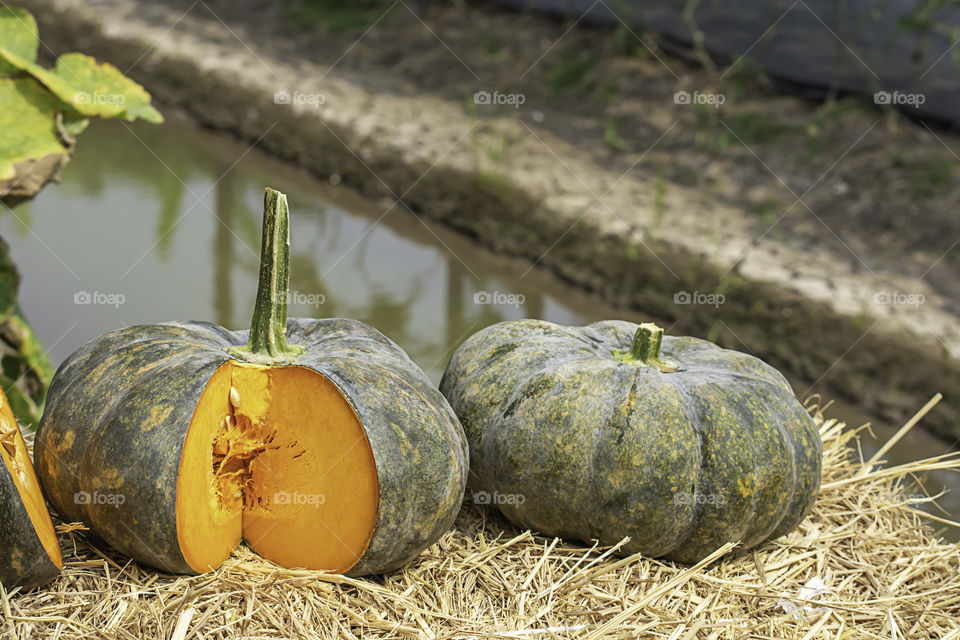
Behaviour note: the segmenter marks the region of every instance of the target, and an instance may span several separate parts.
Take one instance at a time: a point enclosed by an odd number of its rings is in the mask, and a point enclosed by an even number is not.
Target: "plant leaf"
[[[68,159],[70,151],[61,139],[56,127],[57,101],[45,88],[32,78],[27,77],[15,78],[0,77],[0,197],[10,195],[25,196],[33,195],[49,180],[55,177]]]
[[[82,115],[110,118],[118,117],[130,120],[141,118],[153,123],[163,122],[162,115],[150,105],[150,95],[142,86],[126,77],[115,67],[108,63],[99,63],[92,57],[78,53],[70,53],[60,56],[53,70],[46,69],[0,47],[0,56],[9,63],[32,75],[61,100]]]
[[[4,322],[12,315],[16,308],[16,299],[19,282],[19,274],[11,259],[9,252],[9,245],[0,237],[0,323]]]
[[[2,48],[16,55],[27,62],[36,62],[39,41],[36,20],[29,12],[23,9],[5,6],[0,6],[0,41]],[[0,75],[8,75],[16,72],[20,68],[0,59]]]
[[[31,397],[16,385],[14,380],[4,375],[0,375],[0,385],[6,395],[12,411],[20,424],[31,431],[35,430],[42,414],[42,405],[38,406]]]

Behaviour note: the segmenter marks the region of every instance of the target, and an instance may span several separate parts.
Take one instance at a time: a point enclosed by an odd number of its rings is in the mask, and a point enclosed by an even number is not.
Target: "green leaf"
[[[29,62],[36,62],[39,41],[36,21],[28,11],[14,7],[0,6],[0,41],[2,48]],[[20,68],[0,59],[0,75],[8,75],[16,72]]]
[[[84,116],[68,105],[61,103],[61,126],[64,133],[71,137],[75,137],[85,130],[90,121],[87,117]]]
[[[42,342],[33,330],[18,303],[16,303],[13,314],[6,320],[13,330],[13,334],[19,336],[19,350],[20,358],[27,369],[36,379],[45,390],[51,381],[54,374],[54,369],[47,355],[47,351]]]
[[[150,95],[142,86],[126,77],[115,67],[107,63],[99,63],[92,57],[78,53],[70,53],[60,56],[53,70],[48,70],[0,47],[0,56],[9,63],[32,75],[61,100],[82,115],[110,118],[118,117],[130,120],[141,118],[153,123],[163,122],[162,115],[150,105]]]
[[[38,423],[42,415],[42,405],[38,405],[32,398],[15,384],[16,381],[4,375],[0,375],[0,383],[7,398],[11,408],[15,416],[20,424],[31,431],[35,430]]]
[[[11,259],[9,252],[9,245],[0,237],[0,323],[6,321],[14,312],[16,308],[16,299],[19,282],[19,274]]]
[[[42,343],[30,326],[18,304],[16,304],[13,312],[0,327],[0,346],[4,353],[0,361],[0,382],[10,401],[13,410],[19,422],[30,429],[34,429],[42,414],[46,393],[53,376],[54,371]]]
[[[34,428],[41,416],[46,391],[53,374],[53,368],[39,339],[30,327],[16,300],[19,276],[10,259],[8,244],[0,237],[0,383],[18,420],[27,427]]]
[[[0,78],[0,197],[9,195],[22,196],[33,195],[49,180],[55,177],[66,162],[70,151],[61,139],[56,124],[58,108],[57,102],[44,87],[32,78]]]

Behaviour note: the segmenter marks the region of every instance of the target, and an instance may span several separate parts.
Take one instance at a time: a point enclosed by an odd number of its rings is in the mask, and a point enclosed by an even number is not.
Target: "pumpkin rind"
[[[461,421],[471,448],[470,488],[501,497],[498,507],[514,523],[549,534],[612,545],[629,536],[623,551],[693,563],[728,541],[742,541],[745,549],[794,529],[810,510],[820,485],[821,445],[815,425],[779,372],[756,358],[693,338],[664,336],[661,356],[682,370],[673,372],[616,361],[613,353],[630,349],[638,325],[617,321],[598,322],[582,328],[564,327],[543,321],[523,320],[495,324],[470,337],[451,358],[440,387]]]
[[[107,334],[85,345],[64,362],[54,377],[38,432],[35,450],[39,477],[51,503],[65,518],[85,522],[113,546],[143,562],[174,573],[194,573],[180,551],[176,523],[176,492],[179,463],[191,416],[208,381],[219,366],[233,359],[225,350],[247,344],[249,332],[231,332],[206,322],[180,322],[132,327]],[[408,562],[452,525],[464,493],[468,460],[465,438],[457,419],[428,378],[397,345],[366,324],[349,319],[290,319],[286,326],[289,340],[304,347],[304,353],[288,364],[313,369],[333,382],[354,408],[366,432],[374,454],[380,494],[376,525],[366,552],[348,575],[388,572]],[[78,504],[75,496],[80,494],[108,496]],[[108,499],[122,494],[122,501]]]
[[[0,581],[7,591],[19,586],[26,590],[49,583],[60,574],[60,569],[50,558],[38,536],[9,470],[0,462]]]
[[[48,583],[59,575],[62,564],[62,555],[56,532],[32,465],[27,446],[6,395],[0,390],[0,582],[8,590],[18,587],[29,589]]]

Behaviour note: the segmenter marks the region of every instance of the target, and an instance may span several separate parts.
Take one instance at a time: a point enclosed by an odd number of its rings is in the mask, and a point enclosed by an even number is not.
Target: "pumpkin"
[[[535,319],[497,323],[470,337],[452,356],[440,386],[463,424],[471,450],[470,485],[476,501],[494,504],[515,524],[552,535],[612,545],[629,538],[619,551],[692,563],[730,541],[740,541],[745,549],[795,529],[809,511],[820,487],[821,445],[817,428],[782,376],[762,360],[691,337],[665,337],[658,326],[609,320],[582,327],[565,327]]]
[[[351,319],[287,319],[289,234],[286,196],[270,189],[266,191],[259,287],[250,332],[233,332],[205,322],[179,322],[131,327],[105,334],[82,347],[61,364],[52,381],[37,436],[37,470],[50,502],[64,518],[84,522],[111,545],[142,562],[173,573],[199,573],[217,568],[243,540],[259,555],[279,565],[359,575],[388,572],[408,562],[450,528],[462,501],[468,464],[466,441],[459,422],[435,386],[399,347],[372,327]]]
[[[18,587],[28,589],[48,583],[60,574],[62,567],[62,556],[57,536],[23,438],[6,397],[0,390],[0,455],[3,463],[0,467],[0,582],[8,590]]]

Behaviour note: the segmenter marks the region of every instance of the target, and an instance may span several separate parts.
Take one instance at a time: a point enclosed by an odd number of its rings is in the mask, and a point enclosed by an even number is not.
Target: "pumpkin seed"
[[[240,399],[239,394],[235,387],[231,386],[229,394],[230,403],[235,409],[240,407]]]

